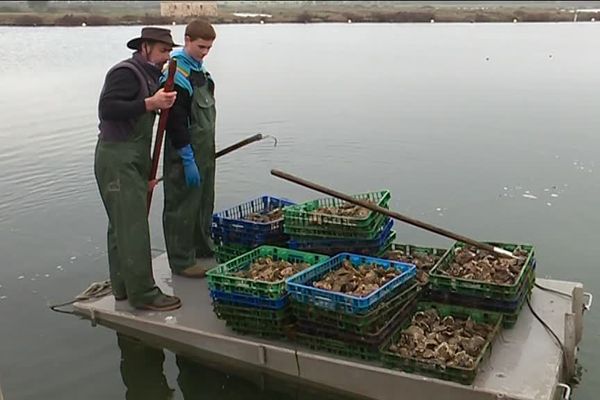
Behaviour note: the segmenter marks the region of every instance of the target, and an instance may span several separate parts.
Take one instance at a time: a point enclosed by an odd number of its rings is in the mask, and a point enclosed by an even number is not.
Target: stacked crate
[[[430,284],[427,297],[436,302],[452,305],[455,309],[459,307],[475,308],[480,310],[501,313],[503,317],[503,326],[508,329],[514,326],[522,309],[530,296],[535,280],[535,272],[536,262],[533,246],[525,244],[488,243],[494,246],[513,252],[520,251],[524,254],[521,258],[522,265],[516,275],[515,282],[511,284],[501,284],[476,280],[468,276],[449,276],[442,272],[448,270],[450,266],[455,260],[456,251],[468,245],[457,242],[451,247],[437,264],[430,272],[429,277]],[[479,253],[483,250],[475,250]]]
[[[239,333],[267,337],[277,338],[288,335],[293,328],[293,316],[290,309],[285,279],[269,282],[240,277],[240,272],[248,270],[256,260],[269,258],[274,261],[282,260],[293,263],[302,262],[311,266],[328,259],[330,257],[270,246],[261,246],[218,266],[210,270],[207,274],[207,279],[214,310],[218,318],[223,319],[231,329]]]
[[[321,350],[344,356],[370,360],[379,359],[379,347],[404,320],[411,311],[420,290],[415,280],[415,266],[413,265],[348,253],[341,253],[288,279],[287,288],[291,297],[293,314],[296,319],[296,330],[295,337],[298,342],[316,350]],[[365,264],[374,264],[386,269],[393,268],[399,271],[399,275],[366,296],[362,297],[317,288],[312,285],[330,272],[339,269],[346,260],[356,267]]]
[[[384,259],[412,264],[416,265],[416,278],[418,283],[422,286],[426,286],[429,281],[429,273],[444,255],[447,251],[447,249],[432,247],[428,247],[402,243],[393,243],[391,247],[380,257]]]
[[[420,301],[416,306],[414,313],[404,320],[400,326],[380,347],[381,360],[386,367],[398,369],[406,372],[429,376],[462,384],[471,385],[477,376],[478,370],[484,359],[491,351],[492,344],[502,327],[503,316],[499,313],[490,312],[472,308],[462,307],[445,304]],[[423,346],[405,348],[406,352],[398,351],[405,338],[414,334],[411,330],[413,322],[422,318],[424,314],[433,310],[434,310],[443,322],[447,317],[451,321],[460,320],[465,321],[472,326],[479,324],[485,325],[489,330],[489,334],[482,338],[478,348],[473,348],[471,365],[457,365],[439,356],[445,345],[437,346],[435,341],[433,347],[428,347],[427,343],[423,342]],[[473,335],[469,333],[460,333],[454,330],[453,334],[464,335],[467,341],[472,340]],[[448,335],[446,331],[438,332],[433,331],[432,335],[436,337],[441,334]],[[450,359],[456,354],[446,353]],[[424,355],[429,348],[430,355]],[[408,352],[413,350],[414,354]],[[449,351],[454,352],[451,348]]]
[[[295,204],[291,201],[271,196],[265,195],[217,213],[212,216],[211,235],[215,245],[215,257],[218,263],[226,262],[255,248],[262,245],[270,245],[287,247],[286,243],[289,238],[283,231],[283,207]],[[270,213],[280,213],[282,217],[271,220],[267,220]],[[249,219],[250,215],[257,218],[264,217],[265,221],[253,221]]]
[[[329,255],[333,255],[343,252],[373,256],[378,256],[391,246],[396,237],[396,232],[392,230],[393,221],[382,214],[369,211],[367,216],[344,216],[334,215],[324,212],[323,208],[336,208],[346,205],[345,201],[334,198],[323,198],[284,208],[284,232],[290,235],[289,248]],[[369,201],[387,209],[391,196],[390,191],[384,191],[365,193],[352,196],[360,200]]]

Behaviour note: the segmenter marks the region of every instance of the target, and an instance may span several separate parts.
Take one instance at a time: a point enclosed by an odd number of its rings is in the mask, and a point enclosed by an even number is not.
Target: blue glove
[[[201,177],[197,166],[195,160],[193,151],[190,144],[186,146],[177,150],[182,160],[184,170],[185,180],[188,187],[198,187],[201,182]]]

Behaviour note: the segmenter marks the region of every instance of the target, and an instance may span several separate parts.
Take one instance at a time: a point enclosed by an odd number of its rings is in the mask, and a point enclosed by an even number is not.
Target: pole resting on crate
[[[465,243],[469,244],[486,251],[494,253],[502,257],[511,258],[519,258],[510,252],[504,249],[474,240],[459,234],[432,225],[398,213],[368,202],[357,199],[351,196],[300,178],[279,170],[274,169],[270,171],[272,175],[308,188],[348,202],[388,216],[395,219],[440,235]]]

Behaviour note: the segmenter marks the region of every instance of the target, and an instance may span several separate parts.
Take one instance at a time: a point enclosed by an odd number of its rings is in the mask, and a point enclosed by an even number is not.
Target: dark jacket
[[[146,112],[145,98],[152,96],[157,89],[161,71],[153,65],[149,64],[139,53],[134,53],[133,57],[117,64],[108,71],[101,93],[98,107],[100,136],[103,140],[112,141],[123,141],[127,139],[139,117]]]
[[[192,97],[186,89],[176,84],[174,87],[177,93],[176,101],[170,110],[167,125],[167,135],[171,143],[175,149],[179,149],[189,144],[191,139],[188,127],[189,127],[191,118],[191,113]],[[203,72],[192,71],[189,78],[193,88],[200,87],[207,84],[211,85],[209,89],[214,95],[214,87],[210,81],[206,78]]]

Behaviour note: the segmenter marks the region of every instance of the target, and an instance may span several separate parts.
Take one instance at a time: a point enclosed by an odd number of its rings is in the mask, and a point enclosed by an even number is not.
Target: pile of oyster
[[[523,267],[528,253],[524,250],[518,248],[512,253],[518,258],[499,257],[488,252],[471,246],[466,246],[461,248],[457,248],[454,253],[454,259],[449,265],[444,268],[440,268],[439,272],[444,275],[466,279],[505,285],[511,285],[515,283]]]
[[[426,254],[427,253],[416,252],[408,254],[402,250],[391,250],[386,252],[382,258],[395,261],[413,264],[417,267],[416,279],[420,285],[424,285],[428,283],[429,277],[428,273],[439,260],[441,256]]]
[[[242,218],[245,220],[251,221],[253,222],[266,223],[278,220],[283,218],[283,208],[279,207],[280,208],[275,208],[265,213],[252,213],[247,215]]]
[[[247,269],[234,273],[235,276],[258,281],[275,282],[285,279],[309,267],[309,263],[294,263],[283,260],[274,260],[270,257],[259,258]]]
[[[318,224],[322,223],[323,214],[327,215],[343,217],[360,218],[364,218],[368,217],[371,210],[363,207],[352,204],[352,203],[345,202],[339,206],[320,207],[315,210],[310,214],[309,218],[309,222]],[[374,205],[375,203],[371,201],[366,202]]]
[[[412,318],[411,325],[402,331],[398,339],[389,347],[389,351],[398,354],[403,357],[425,360],[444,366],[465,368],[470,369],[475,366],[475,362],[482,350],[493,330],[493,326],[486,324],[479,324],[470,319],[465,320],[447,316],[442,319],[434,308],[415,313]]]
[[[395,268],[385,268],[375,264],[363,264],[356,267],[348,260],[344,260],[340,268],[328,273],[319,281],[313,282],[313,286],[317,288],[362,297],[366,296],[378,289],[401,273]]]

